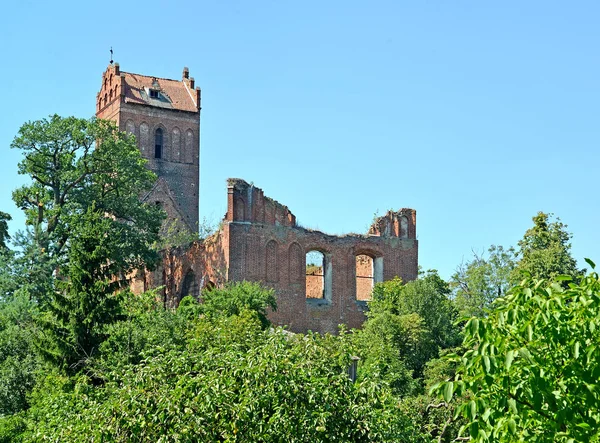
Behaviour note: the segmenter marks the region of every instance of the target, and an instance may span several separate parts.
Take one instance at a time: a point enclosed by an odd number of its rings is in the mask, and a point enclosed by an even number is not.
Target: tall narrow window
[[[383,281],[383,257],[375,257],[365,254],[360,254],[355,257],[356,265],[355,269],[356,285],[356,301],[371,301],[373,288],[375,284]]]
[[[161,128],[157,128],[155,132],[155,158],[160,159],[162,158],[163,150],[163,131]]]
[[[373,258],[367,255],[356,255],[356,299],[360,301],[365,301],[370,300],[374,284],[374,273]]]
[[[306,255],[306,298],[313,299],[320,299],[324,298],[324,286],[325,258],[323,253],[318,251],[309,251]]]
[[[311,250],[306,253],[306,300],[320,300],[328,304],[332,302],[332,265],[331,254],[324,253],[316,250]]]

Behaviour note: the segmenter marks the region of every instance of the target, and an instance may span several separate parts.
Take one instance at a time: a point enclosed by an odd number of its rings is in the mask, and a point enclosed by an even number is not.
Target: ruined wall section
[[[360,327],[365,319],[365,301],[357,299],[356,256],[365,254],[374,259],[382,259],[382,280],[390,280],[397,276],[407,281],[416,279],[418,267],[418,244],[416,238],[416,212],[411,209],[403,209],[397,212],[391,212],[376,220],[368,235],[333,236],[297,226],[295,217],[288,208],[266,197],[261,190],[239,179],[229,180],[227,223],[229,230],[229,281],[258,281],[276,290],[278,309],[268,315],[275,324],[287,325],[292,332],[304,332],[311,330],[321,332],[336,332],[339,324],[343,323],[351,327]],[[325,255],[325,283],[329,277],[330,293],[319,299],[306,297],[306,253],[313,250],[320,251]]]
[[[203,289],[219,286],[223,286],[228,279],[229,245],[229,226],[224,227],[204,240],[196,241],[184,246],[171,248],[161,251],[161,260],[157,268],[153,271],[139,271],[132,280],[130,288],[135,294],[154,288],[160,288],[159,297],[166,307],[176,307],[185,295],[191,295],[201,301],[201,293]]]
[[[228,209],[219,231],[202,242],[195,242],[188,248],[177,248],[164,252],[162,265],[153,273],[146,273],[145,288],[161,285],[166,285],[162,294],[166,305],[175,307],[185,292],[191,288],[189,275],[194,277],[198,287],[220,286],[229,281],[256,281],[275,290],[278,308],[275,312],[269,312],[269,318],[275,325],[285,325],[293,332],[305,332],[310,330],[322,333],[336,333],[341,323],[351,328],[359,328],[365,320],[366,300],[368,296],[368,286],[377,281],[390,280],[397,276],[406,281],[417,279],[418,266],[418,242],[416,238],[416,212],[411,209],[392,211],[375,221],[367,235],[335,236],[297,226],[295,217],[287,207],[265,196],[261,190],[237,178],[228,182]],[[307,279],[306,254],[310,251],[320,251],[324,256],[322,288],[323,298],[307,298]],[[363,282],[356,277],[360,275],[372,276],[374,280]]]
[[[296,218],[286,206],[268,197],[264,196],[263,190],[241,179],[232,178],[228,180],[228,191],[227,212],[225,217],[226,221],[233,222],[231,221],[263,224],[289,227],[296,226]]]

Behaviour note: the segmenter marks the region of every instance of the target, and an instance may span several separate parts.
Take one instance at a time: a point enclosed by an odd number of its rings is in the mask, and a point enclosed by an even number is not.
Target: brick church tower
[[[194,78],[190,78],[188,68],[184,68],[181,81],[153,77],[120,71],[119,63],[111,63],[102,76],[102,86],[97,96],[96,117],[114,121],[121,131],[126,131],[135,135],[142,155],[148,162],[148,167],[159,176],[155,187],[142,199],[161,205],[168,215],[164,227],[198,232],[199,186],[199,141],[201,98],[200,88],[195,86]]]

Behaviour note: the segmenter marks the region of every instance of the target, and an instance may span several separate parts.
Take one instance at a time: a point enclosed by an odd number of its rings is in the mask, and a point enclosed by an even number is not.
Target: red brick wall
[[[152,274],[147,274],[146,288],[161,284],[166,285],[165,296],[167,305],[176,305],[179,300],[183,279],[191,269],[202,286],[210,284],[222,285],[225,281],[259,281],[276,291],[278,309],[268,315],[275,324],[287,325],[292,332],[314,331],[335,333],[341,323],[353,328],[359,328],[364,323],[366,303],[359,298],[367,298],[371,281],[356,279],[357,271],[359,275],[374,275],[371,260],[359,259],[357,264],[357,256],[365,255],[382,260],[384,281],[398,276],[407,281],[416,279],[418,268],[418,243],[416,239],[416,212],[411,208],[389,213],[376,220],[368,235],[334,236],[296,226],[295,217],[286,207],[264,196],[261,190],[240,180],[230,180],[228,190],[228,210],[219,232],[202,242],[196,242],[186,249],[178,248],[165,252],[162,267]],[[322,251],[325,256],[325,273],[330,273],[330,289],[325,298],[307,298],[306,253],[312,250]],[[400,238],[401,230],[393,229],[396,219],[400,224],[400,217],[407,217],[407,238]],[[318,284],[327,287],[326,277]],[[308,276],[308,285],[315,283]],[[357,283],[359,295],[357,300]]]

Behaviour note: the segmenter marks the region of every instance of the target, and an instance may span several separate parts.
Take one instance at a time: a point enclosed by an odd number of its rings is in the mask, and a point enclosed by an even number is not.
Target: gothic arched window
[[[161,128],[157,128],[155,132],[155,158],[160,159],[162,158],[163,150],[163,131]]]

